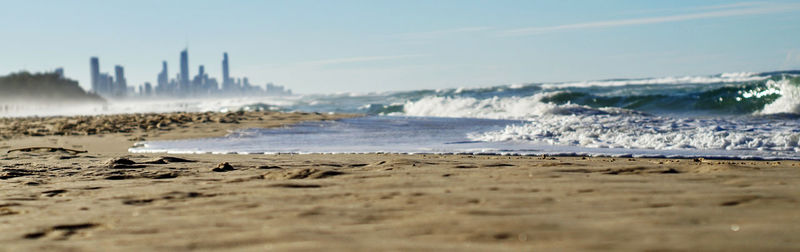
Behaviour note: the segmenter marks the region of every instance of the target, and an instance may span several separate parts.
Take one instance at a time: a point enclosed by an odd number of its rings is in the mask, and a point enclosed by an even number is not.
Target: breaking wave
[[[479,99],[473,97],[441,96],[426,97],[405,103],[403,115],[427,117],[456,117],[525,120],[525,123],[509,125],[504,130],[474,133],[469,136],[472,140],[490,142],[515,141],[528,141],[543,144],[604,148],[671,150],[730,150],[800,152],[800,123],[793,119],[800,111],[800,86],[797,78],[781,77],[755,80],[742,83],[726,83],[715,86],[652,87],[647,84],[626,90],[633,95],[622,96],[617,92],[591,92],[587,90],[566,89],[539,93],[523,97],[495,97]],[[751,78],[754,74],[737,76],[743,78]],[[785,115],[776,117],[767,115]]]
[[[310,95],[258,101],[238,109],[350,113],[363,113],[371,116],[321,124],[315,122],[282,129],[263,129],[245,134],[232,134],[227,138],[195,141],[146,143],[144,147],[133,151],[166,151],[266,153],[405,152],[459,153],[463,152],[532,154],[551,153],[580,153],[594,155],[621,155],[746,158],[779,158],[798,159],[800,145],[800,70],[764,73],[727,73],[710,76],[700,76],[609,80],[578,82],[518,84],[490,87],[355,94]],[[230,104],[220,103],[210,105],[232,109]]]

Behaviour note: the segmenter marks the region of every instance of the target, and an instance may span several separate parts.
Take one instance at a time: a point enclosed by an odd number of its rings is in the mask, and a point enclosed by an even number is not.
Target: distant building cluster
[[[95,57],[90,58],[92,88],[93,92],[106,97],[122,97],[131,96],[154,97],[199,97],[222,96],[236,96],[283,95],[290,95],[292,91],[282,86],[267,83],[265,88],[258,86],[252,85],[246,77],[237,79],[230,76],[229,58],[227,53],[223,53],[222,66],[222,76],[221,83],[215,78],[210,78],[206,72],[204,66],[200,64],[197,74],[190,79],[188,56],[188,50],[183,50],[180,54],[180,72],[170,80],[167,61],[162,61],[162,70],[157,76],[157,81],[154,87],[149,81],[138,87],[138,92],[134,89],[127,86],[123,66],[115,66],[115,75],[113,79],[109,74],[99,72],[99,58]]]
[[[119,65],[115,66],[115,78],[107,73],[100,73],[99,60],[97,57],[92,57],[90,61],[92,88],[92,92],[105,97],[122,97],[127,95],[128,88],[126,80],[124,76],[124,68]]]

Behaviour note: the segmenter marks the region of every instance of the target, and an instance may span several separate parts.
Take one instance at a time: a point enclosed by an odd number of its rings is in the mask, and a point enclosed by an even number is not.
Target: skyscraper
[[[226,52],[223,54],[222,69],[222,84],[223,88],[221,88],[225,91],[229,91],[230,90],[231,82],[229,72],[229,66],[228,55]]]
[[[166,61],[162,61],[162,70],[158,75],[156,90],[158,90],[158,92],[170,92],[170,94],[172,90],[169,90],[168,86],[169,86],[168,68],[167,63]]]
[[[180,59],[180,74],[179,85],[182,93],[183,92],[184,93],[189,91],[190,81],[189,71],[188,54],[188,49],[186,49],[181,52]]]
[[[192,87],[191,91],[195,94],[202,93],[206,93],[204,92],[205,86],[205,76],[204,66],[200,64],[198,71],[198,73],[194,78],[192,82]]]
[[[100,95],[107,96],[111,94],[113,85],[114,84],[113,77],[106,73],[98,73],[97,86],[97,88],[96,93]]]
[[[140,95],[147,96],[151,96],[152,94],[152,86],[150,82],[146,82],[145,81],[143,91],[145,92],[140,92]]]
[[[118,96],[123,96],[126,94],[127,90],[127,86],[126,79],[124,75],[124,69],[121,65],[116,65],[115,68],[115,77],[116,81],[113,86],[112,90],[112,94]]]
[[[96,57],[91,57],[90,59],[91,79],[91,87],[93,92],[95,93],[99,93],[99,63],[99,59]]]

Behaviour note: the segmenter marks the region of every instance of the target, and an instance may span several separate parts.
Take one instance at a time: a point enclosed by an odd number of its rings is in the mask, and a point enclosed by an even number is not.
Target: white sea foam
[[[483,118],[494,119],[523,119],[539,115],[550,113],[550,111],[558,108],[558,106],[553,104],[543,103],[540,100],[545,96],[550,94],[538,94],[533,96],[523,97],[513,97],[501,98],[495,97],[488,99],[478,99],[470,97],[434,97],[436,96],[425,97],[417,101],[409,101],[404,104],[404,114],[410,116],[451,117]]]
[[[641,114],[641,113],[625,109],[612,107],[602,108],[593,108],[588,106],[573,104],[564,104],[560,105],[542,102],[541,99],[561,92],[547,92],[525,97],[494,97],[486,99],[479,99],[471,97],[426,97],[416,101],[409,101],[404,104],[404,115],[409,116],[432,117],[451,117],[497,119],[526,120],[545,115],[567,115],[580,114],[584,115],[607,114]]]
[[[519,83],[515,83],[517,84],[511,84],[507,86],[511,89],[519,89],[524,87],[528,84]]]
[[[528,141],[547,144],[580,146],[592,148],[615,148],[669,150],[684,149],[715,150],[739,150],[800,152],[800,133],[796,130],[799,125],[795,123],[790,124],[769,122],[759,123],[736,121],[720,119],[713,120],[681,119],[662,117],[631,115],[626,116],[616,115],[584,115],[562,116],[553,115],[536,118],[524,124],[511,125],[502,130],[475,134],[470,136],[473,140],[494,142],[503,141]]]
[[[772,103],[768,104],[758,113],[763,114],[774,114],[785,113],[800,114],[800,87],[796,84],[792,83],[789,79],[784,79],[777,81],[769,80],[767,83],[768,90],[763,92],[770,94],[777,93],[781,96]],[[753,95],[763,95],[765,94],[758,93]]]
[[[752,77],[758,75],[758,73],[752,72],[733,72],[729,73],[724,73],[720,74],[720,77],[725,78],[745,78]]]

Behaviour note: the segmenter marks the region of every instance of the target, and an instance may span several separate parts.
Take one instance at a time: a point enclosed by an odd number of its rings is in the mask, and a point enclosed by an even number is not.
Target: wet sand
[[[249,112],[240,114],[173,114],[82,118],[0,119],[0,251],[231,250],[249,251],[278,250],[323,250],[356,251],[394,250],[475,251],[584,250],[643,251],[788,251],[800,249],[800,163],[793,161],[767,161],[441,155],[175,155],[126,153],[134,141],[220,136],[235,128],[279,126],[305,120],[325,120],[351,116],[302,113]]]

